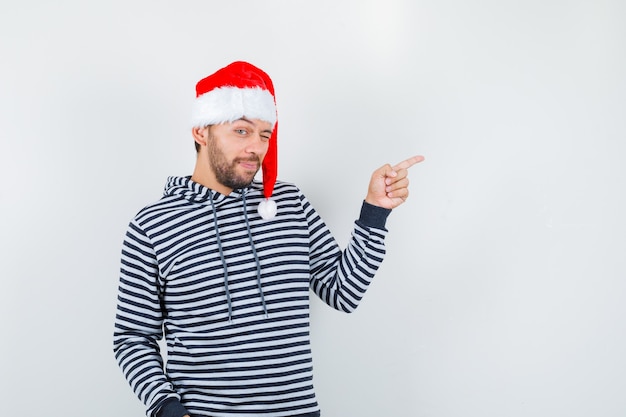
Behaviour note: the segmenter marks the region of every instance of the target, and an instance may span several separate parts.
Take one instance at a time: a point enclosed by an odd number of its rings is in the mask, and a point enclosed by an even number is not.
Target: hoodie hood
[[[179,196],[191,202],[202,204],[209,204],[212,197],[214,204],[218,205],[226,201],[232,201],[237,199],[241,199],[245,195],[251,197],[259,197],[259,201],[263,196],[263,187],[261,182],[255,180],[246,188],[233,190],[229,195],[225,195],[204,186],[192,180],[190,176],[181,177],[179,176],[170,176],[167,179],[164,189],[164,196]]]

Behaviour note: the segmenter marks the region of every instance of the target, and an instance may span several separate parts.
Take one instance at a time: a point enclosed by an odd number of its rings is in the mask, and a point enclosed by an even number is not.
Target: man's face
[[[243,118],[233,122],[210,126],[207,147],[209,162],[217,181],[224,186],[233,189],[239,189],[247,187],[252,181],[260,168],[268,148],[272,130],[272,124],[256,119],[247,119]]]

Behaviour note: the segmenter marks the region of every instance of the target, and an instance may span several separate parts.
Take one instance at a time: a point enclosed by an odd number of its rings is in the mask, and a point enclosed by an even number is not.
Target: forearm
[[[163,314],[159,294],[158,272],[156,254],[150,240],[139,225],[131,222],[124,241],[122,250],[117,309],[113,342],[115,357],[124,375],[134,392],[147,407],[149,417],[154,415],[169,398],[180,399],[166,376],[163,367],[163,362],[158,343],[163,336]]]
[[[163,403],[169,399],[179,399],[178,395],[164,373],[162,356],[159,351],[158,336],[143,329],[126,327],[124,323],[128,322],[128,318],[122,318],[118,312],[114,337],[114,354],[124,376],[135,393],[146,406],[149,416],[154,415],[155,411],[160,408]],[[180,413],[177,417],[183,416]]]
[[[385,252],[384,239],[387,232],[384,228],[385,222],[390,210],[370,205],[364,202],[359,219],[355,223],[355,227],[350,240],[345,250],[341,251],[335,246],[330,245],[331,236],[325,240],[317,238],[317,242],[323,242],[325,246],[320,244],[316,249],[313,277],[311,287],[318,296],[333,308],[346,312],[352,312],[357,308],[368,287],[383,259]]]

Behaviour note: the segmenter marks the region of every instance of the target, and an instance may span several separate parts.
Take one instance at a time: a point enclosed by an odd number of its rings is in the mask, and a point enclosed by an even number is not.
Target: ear
[[[205,127],[193,127],[192,130],[192,135],[194,138],[195,142],[199,144],[201,146],[207,146],[208,139],[209,135],[209,126]]]

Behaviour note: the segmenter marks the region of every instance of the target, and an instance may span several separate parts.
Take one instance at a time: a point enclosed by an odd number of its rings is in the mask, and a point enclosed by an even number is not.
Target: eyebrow
[[[246,117],[242,117],[237,120],[240,120],[246,122],[256,127],[256,124],[249,119],[246,118]],[[272,130],[270,129],[266,129],[261,132],[263,132],[267,133],[272,134]]]

